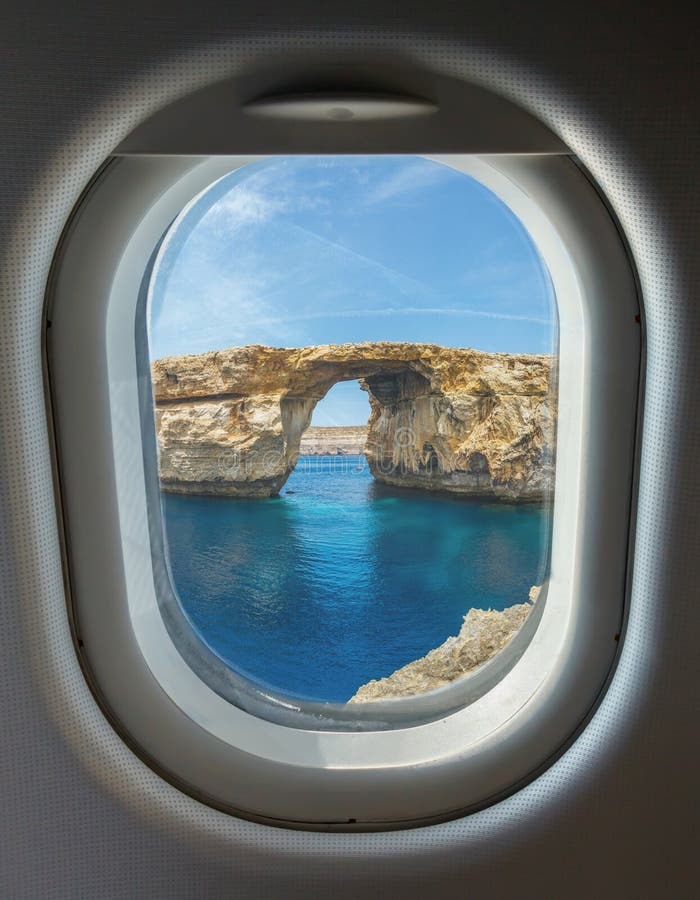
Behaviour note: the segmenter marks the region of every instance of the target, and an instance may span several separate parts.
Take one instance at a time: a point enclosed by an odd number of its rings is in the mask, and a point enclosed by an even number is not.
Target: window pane
[[[229,667],[271,690],[302,698],[342,703],[421,693],[467,675],[505,646],[526,619],[546,575],[551,524],[556,406],[556,305],[547,271],[527,232],[506,206],[481,184],[449,166],[416,157],[279,157],[244,166],[217,182],[186,209],[166,236],[151,282],[148,329],[159,453],[162,516],[167,560],[177,599],[198,635]]]

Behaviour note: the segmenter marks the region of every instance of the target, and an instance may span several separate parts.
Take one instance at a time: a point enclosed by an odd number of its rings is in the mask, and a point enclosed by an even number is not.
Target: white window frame
[[[568,156],[555,154],[429,156],[474,176],[504,201],[527,228],[550,270],[559,308],[559,398],[553,538],[547,594],[538,627],[519,659],[493,687],[470,703],[438,719],[413,726],[355,732],[290,726],[252,715],[223,699],[185,663],[164,626],[154,583],[147,507],[134,328],[140,285],[158,241],[182,208],[216,179],[258,157],[124,156],[109,162],[86,195],[66,233],[51,282],[47,344],[72,607],[78,651],[94,691],[122,735],[149,764],[187,792],[222,809],[264,821],[319,828],[399,827],[444,819],[486,805],[528,780],[560,751],[587,719],[609,676],[622,630],[630,528],[641,345],[636,285],[623,242],[612,217],[588,179]]]

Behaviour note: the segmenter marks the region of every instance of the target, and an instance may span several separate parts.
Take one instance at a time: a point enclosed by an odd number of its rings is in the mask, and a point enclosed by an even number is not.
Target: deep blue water
[[[271,688],[314,700],[345,701],[367,680],[385,676],[456,634],[469,607],[498,609],[527,599],[529,588],[543,579],[550,522],[548,510],[540,505],[487,502],[378,485],[373,480],[362,457],[302,457],[279,497],[252,500],[162,494],[164,517],[173,583],[184,609],[204,640],[232,667]]]

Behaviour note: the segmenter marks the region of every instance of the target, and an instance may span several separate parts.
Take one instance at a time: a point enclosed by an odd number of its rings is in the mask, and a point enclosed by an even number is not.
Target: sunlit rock
[[[153,362],[152,375],[156,403],[161,482],[166,491],[270,497],[278,492],[293,469],[316,403],[338,382],[357,379],[368,395],[371,408],[365,451],[370,470],[376,480],[395,485],[511,499],[540,499],[552,489],[555,433],[554,358],[546,355],[496,354],[424,344],[393,342],[369,342],[299,348],[277,348],[255,345],[189,356],[171,357]]]
[[[526,620],[539,596],[542,586],[534,586],[529,593],[530,602],[511,606],[501,611],[474,609],[469,610],[457,635],[448,637],[444,643],[421,658],[407,664],[385,678],[372,680],[361,686],[348,702],[353,703],[412,696],[442,687],[474,671],[506,647]]]

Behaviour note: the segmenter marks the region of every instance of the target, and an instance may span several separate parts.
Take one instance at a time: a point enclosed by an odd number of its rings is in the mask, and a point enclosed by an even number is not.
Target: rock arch
[[[309,425],[314,406],[336,382],[357,379],[368,393],[371,407],[365,452],[371,472],[377,480],[396,485],[512,499],[540,499],[552,488],[555,423],[552,356],[498,354],[413,343],[368,342],[300,348],[275,348],[257,345],[158,360],[152,366],[162,487],[175,492],[265,497],[277,494],[296,464],[302,434]]]

